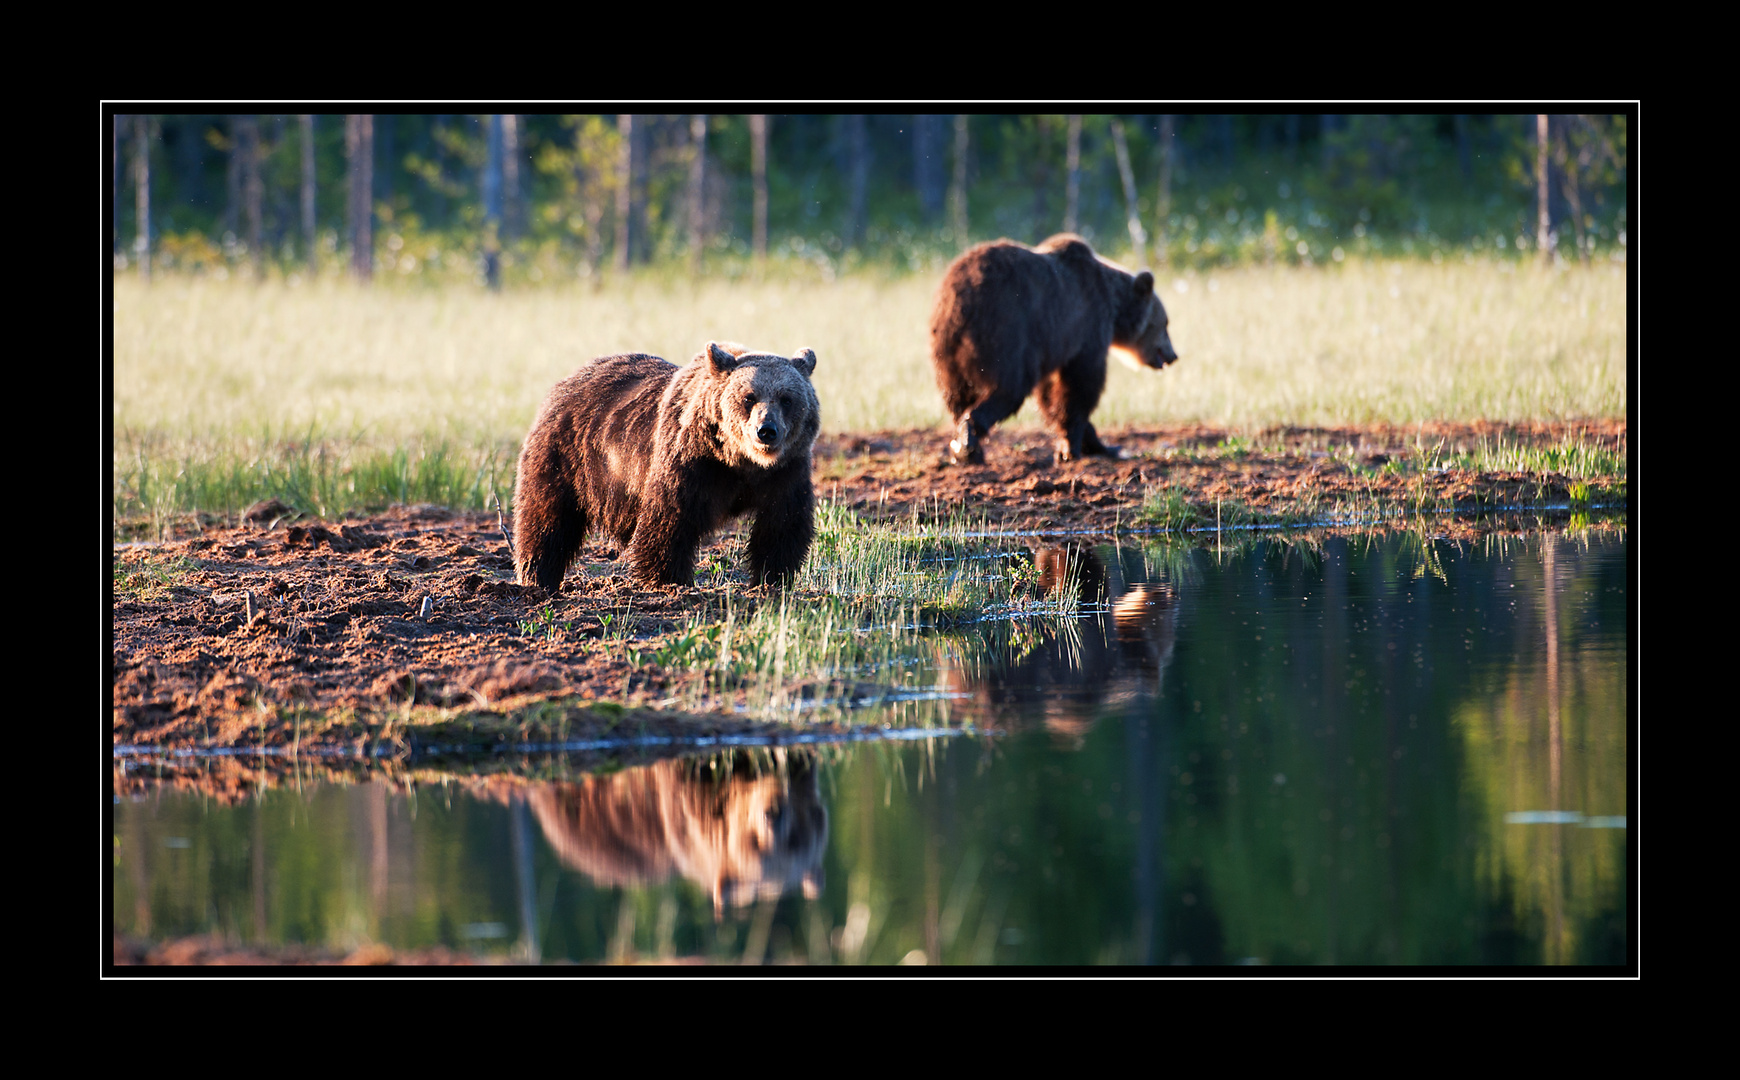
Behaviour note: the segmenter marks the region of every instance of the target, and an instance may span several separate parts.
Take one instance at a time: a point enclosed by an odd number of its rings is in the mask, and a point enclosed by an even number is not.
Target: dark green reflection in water
[[[116,929],[152,939],[216,931],[243,942],[454,947],[551,959],[695,956],[820,962],[1419,964],[1443,963],[1614,964],[1626,959],[1625,543],[1596,534],[1459,547],[1400,539],[1252,546],[1232,554],[1132,548],[1039,553],[1041,572],[1074,571],[1105,603],[1071,635],[1009,633],[999,652],[938,638],[925,662],[932,682],[954,690],[956,718],[1003,729],[1001,737],[744,755],[529,786],[426,784],[400,795],[383,784],[272,790],[234,807],[166,792],[116,805]]]

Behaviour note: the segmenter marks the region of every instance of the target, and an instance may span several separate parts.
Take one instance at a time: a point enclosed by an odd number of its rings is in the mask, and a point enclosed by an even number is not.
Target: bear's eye
[[[793,399],[789,396],[782,396],[779,403],[782,409],[787,410],[791,410],[793,407]]]
[[[751,393],[744,396],[744,404],[747,406],[754,406],[757,402],[757,398],[755,394]]]

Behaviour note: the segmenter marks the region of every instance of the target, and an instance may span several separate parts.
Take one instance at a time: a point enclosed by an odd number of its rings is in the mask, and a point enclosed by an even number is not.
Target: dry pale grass
[[[546,389],[591,356],[645,350],[682,362],[713,338],[784,352],[812,346],[820,356],[816,379],[828,431],[941,424],[941,406],[929,364],[927,324],[935,276],[888,280],[865,276],[832,282],[764,284],[638,280],[593,290],[580,285],[492,294],[463,287],[425,290],[331,282],[297,287],[167,277],[145,288],[128,277],[115,282],[113,419],[118,434],[210,444],[262,436],[360,439],[383,444],[445,438],[469,445],[520,439]],[[1254,268],[1161,277],[1182,362],[1162,373],[1113,367],[1096,420],[1103,425],[1204,420],[1236,427],[1425,419],[1543,419],[1622,415],[1626,409],[1624,267],[1545,271],[1509,264],[1395,262],[1312,269]],[[1038,422],[1030,403],[1015,422]]]

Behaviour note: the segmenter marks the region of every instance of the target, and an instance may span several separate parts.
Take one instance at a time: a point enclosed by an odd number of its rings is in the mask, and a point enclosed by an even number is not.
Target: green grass
[[[1581,481],[1627,475],[1628,463],[1625,453],[1584,438],[1569,436],[1555,444],[1546,446],[1532,445],[1505,439],[1488,440],[1483,438],[1477,446],[1466,451],[1444,452],[1440,447],[1421,451],[1422,467],[1429,469],[1455,468],[1486,473],[1497,472],[1518,472],[1536,474],[1553,474]]]
[[[632,664],[655,663],[679,684],[676,690],[688,708],[718,707],[722,702],[758,713],[834,716],[865,695],[883,702],[927,669],[940,642],[975,655],[999,655],[1041,632],[1069,632],[1080,609],[1077,580],[1070,576],[1046,591],[1027,554],[993,537],[975,536],[967,518],[944,516],[940,522],[868,523],[849,510],[823,503],[812,554],[792,587],[775,597],[754,599],[726,590],[723,602],[692,611],[679,629],[626,651]]]
[[[230,442],[119,432],[114,447],[113,513],[118,521],[160,521],[176,514],[201,513],[232,517],[257,502],[275,498],[303,514],[329,519],[348,511],[378,510],[390,505],[428,503],[457,509],[482,510],[511,499],[517,447],[507,443],[465,448],[444,440],[397,446],[370,445],[362,441],[325,439],[312,432],[300,439],[263,433]]]
[[[1509,438],[1483,439],[1471,449],[1447,449],[1442,442],[1401,447],[1381,464],[1366,464],[1351,446],[1331,446],[1321,456],[1359,480],[1368,481],[1363,492],[1316,493],[1255,505],[1241,498],[1192,498],[1186,486],[1162,483],[1149,488],[1131,520],[1136,527],[1172,533],[1252,526],[1285,528],[1312,524],[1374,522],[1454,509],[1453,501],[1424,482],[1430,474],[1458,471],[1500,475],[1509,480],[1533,481],[1533,490],[1504,496],[1512,508],[1541,508],[1564,504],[1580,509],[1624,505],[1629,490],[1625,452],[1584,436],[1572,434],[1545,446]],[[1169,450],[1158,459],[1199,465],[1243,460],[1255,453],[1298,453],[1281,445],[1259,446],[1252,439],[1233,437],[1214,447]],[[1394,478],[1407,481],[1400,490],[1375,482]]]
[[[517,447],[547,389],[591,357],[641,349],[684,363],[710,339],[735,340],[780,351],[814,347],[825,431],[940,426],[944,418],[928,354],[928,320],[939,271],[897,277],[865,273],[832,280],[692,281],[652,273],[592,288],[578,284],[494,294],[473,287],[365,288],[337,280],[295,285],[165,275],[149,286],[118,276],[114,293],[113,503],[123,517],[193,510],[228,514],[266,496],[324,515],[401,500],[481,508],[497,488],[508,498]],[[1470,256],[1469,261],[1360,261],[1314,267],[1259,266],[1163,272],[1160,285],[1182,361],[1160,373],[1111,365],[1098,425],[1204,422],[1248,432],[1271,426],[1443,420],[1549,420],[1625,414],[1625,266],[1549,268]],[[1031,403],[1009,423],[1037,425]]]
[[[112,559],[112,586],[115,599],[154,599],[171,589],[197,565],[190,560],[182,557],[163,559],[145,555],[127,557],[117,556]]]

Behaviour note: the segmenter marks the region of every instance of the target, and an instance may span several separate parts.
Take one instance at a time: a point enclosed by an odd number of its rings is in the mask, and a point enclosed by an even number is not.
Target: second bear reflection
[[[1062,748],[1079,749],[1106,707],[1157,699],[1174,651],[1177,621],[1177,595],[1173,584],[1162,580],[1135,582],[1130,577],[1145,576],[1139,568],[1107,563],[1092,547],[1069,545],[1040,548],[1032,554],[1042,593],[1049,594],[1073,584],[1086,614],[1064,634],[1048,627],[1004,656],[943,658],[942,684],[966,696],[960,711],[985,727],[1021,728],[1037,718]]]
[[[824,883],[822,861],[828,838],[828,815],[817,790],[817,760],[809,751],[774,749],[770,758],[740,754],[705,760],[672,760],[580,782],[536,785],[527,792],[527,803],[560,860],[602,886],[637,886],[660,883],[678,874],[710,893],[717,919],[727,906],[742,907],[801,888],[805,899],[819,899]]]

